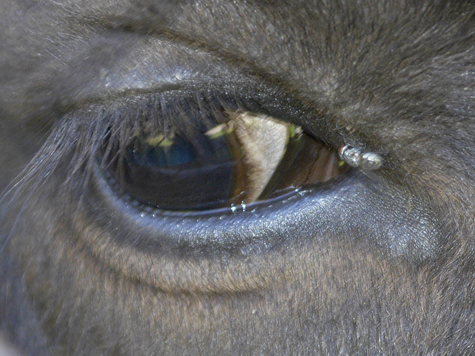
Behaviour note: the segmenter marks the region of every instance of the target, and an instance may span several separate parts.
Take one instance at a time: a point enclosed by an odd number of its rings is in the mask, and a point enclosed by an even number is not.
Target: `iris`
[[[116,184],[121,192],[127,194],[144,205],[165,210],[184,211],[199,211],[252,203],[276,198],[307,185],[326,181],[342,173],[346,168],[335,150],[304,133],[301,127],[280,121],[268,116],[246,112],[227,112],[227,121],[210,127],[202,125],[181,130],[175,128],[136,133],[123,150],[112,155],[108,166],[108,175]]]

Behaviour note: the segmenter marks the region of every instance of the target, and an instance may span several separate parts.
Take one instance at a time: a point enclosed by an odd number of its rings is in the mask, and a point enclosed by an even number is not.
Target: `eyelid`
[[[181,43],[175,43],[163,38],[128,32],[111,34],[111,31],[105,30],[97,34],[94,48],[90,46],[78,53],[72,51],[71,58],[65,61],[69,68],[62,77],[57,79],[64,114],[71,110],[84,108],[90,104],[103,103],[104,108],[130,98],[129,102],[140,96],[155,95],[175,91],[206,93],[210,96],[223,94],[240,98],[256,102],[255,107],[249,107],[249,112],[263,107],[267,114],[281,120],[301,126],[311,135],[321,138],[335,146],[341,146],[343,142],[336,142],[335,129],[329,127],[328,122],[318,105],[306,103],[299,97],[298,88],[290,88],[283,78],[272,77],[262,69],[239,65],[231,58],[220,58],[218,53],[213,53]],[[72,72],[78,68],[80,72]]]
[[[326,121],[322,118],[314,119],[310,127],[304,124],[312,118],[312,114],[302,111],[298,101],[294,102],[279,98],[282,93],[278,93],[271,88],[261,87],[252,87],[248,92],[239,89],[237,93],[227,93],[223,90],[209,90],[203,91],[199,88],[175,88],[161,92],[126,94],[119,97],[106,98],[99,102],[94,102],[79,109],[71,115],[84,122],[83,126],[101,126],[108,125],[112,127],[135,127],[154,120],[157,129],[163,128],[163,125],[178,125],[177,129],[183,133],[188,125],[203,125],[212,124],[207,128],[214,127],[216,123],[215,119],[222,120],[214,116],[224,109],[230,112],[248,112],[265,115],[287,123],[292,123],[303,128],[304,132],[314,138],[325,143],[329,146],[335,148],[339,147],[341,139],[337,132],[328,130]],[[126,145],[125,137],[131,138],[130,129],[125,135],[123,130],[119,141]],[[211,123],[206,123],[202,120],[209,116],[214,118]],[[82,131],[91,131],[91,128],[86,128]],[[95,141],[94,146],[100,144]],[[275,105],[276,101],[280,105]]]
[[[253,79],[242,71],[240,67],[232,65],[210,53],[162,38],[135,34],[125,32],[112,36],[105,34],[99,36],[96,46],[89,46],[70,61],[71,72],[75,67],[80,69],[81,73],[70,73],[64,78],[56,79],[67,84],[66,91],[75,90],[69,96],[76,102],[86,102],[140,93],[165,91],[171,88],[207,88],[231,86],[237,83],[248,83],[252,86]],[[110,53],[118,52],[117,43],[120,39],[121,52],[115,55]]]

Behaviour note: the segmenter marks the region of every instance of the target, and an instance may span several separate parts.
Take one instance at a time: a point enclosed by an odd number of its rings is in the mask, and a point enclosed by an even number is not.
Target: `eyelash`
[[[216,96],[209,96],[177,90],[171,92],[159,94],[131,95],[106,102],[91,102],[85,107],[74,110],[64,115],[63,119],[54,126],[51,133],[46,140],[41,149],[24,170],[17,181],[16,188],[33,184],[36,190],[47,180],[49,176],[61,166],[67,174],[62,186],[76,192],[81,191],[93,170],[93,165],[97,164],[97,154],[102,149],[104,140],[108,138],[120,143],[121,150],[125,147],[134,135],[140,132],[146,123],[154,129],[162,129],[166,131],[173,126],[185,136],[191,127],[202,125],[211,125],[213,117],[219,119],[219,107],[228,110],[237,110],[246,107],[243,103],[235,99]],[[255,102],[250,105],[256,107]]]
[[[204,132],[228,121],[227,112],[265,112],[255,100],[245,101],[223,95],[210,95],[199,93],[176,90],[164,93],[128,96],[106,102],[94,102],[81,109],[69,113],[58,124],[39,153],[26,170],[25,182],[33,181],[37,188],[49,177],[47,176],[60,167],[63,169],[61,176],[66,178],[62,183],[62,187],[77,196],[82,194],[87,184],[98,167],[102,172],[106,172],[112,154],[123,155],[127,147],[135,137],[147,132],[161,131],[166,135],[173,130],[192,143],[197,129]]]

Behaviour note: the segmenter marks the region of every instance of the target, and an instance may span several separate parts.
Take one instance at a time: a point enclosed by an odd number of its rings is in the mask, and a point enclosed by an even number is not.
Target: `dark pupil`
[[[337,153],[302,132],[299,127],[260,117],[250,114],[232,116],[227,123],[208,128],[187,129],[186,134],[171,130],[166,134],[159,132],[138,134],[122,149],[118,149],[119,145],[108,140],[109,148],[104,151],[109,176],[119,187],[120,192],[128,195],[142,204],[164,210],[190,211],[214,209],[245,204],[251,204],[256,201],[272,199],[303,186],[325,181],[340,174],[345,169],[338,158]]]
[[[181,136],[176,136],[171,139],[166,139],[153,141],[136,138],[126,149],[123,165],[122,189],[141,202],[168,210],[194,210],[213,209],[224,205],[230,197],[236,163],[230,152],[224,136],[212,139],[205,135],[199,134],[190,142]]]

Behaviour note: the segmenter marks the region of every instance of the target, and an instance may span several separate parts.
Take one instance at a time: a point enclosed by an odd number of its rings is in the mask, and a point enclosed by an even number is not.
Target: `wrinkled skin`
[[[0,206],[0,325],[7,340],[26,355],[232,355],[257,354],[380,355],[467,355],[475,353],[474,259],[475,197],[475,28],[473,3],[462,1],[409,0],[317,1],[288,2],[246,1],[91,1],[87,0],[33,1],[4,0],[0,5],[0,184],[5,191]],[[347,143],[382,155],[385,166],[369,175],[355,168],[327,184],[308,187],[296,196],[250,210],[198,216],[150,214],[121,199],[102,180],[88,151],[100,122],[112,112],[120,119],[143,107],[143,97],[161,98],[172,103],[205,93],[208,97],[229,96],[249,103],[247,109],[301,125],[308,133],[338,147]]]

